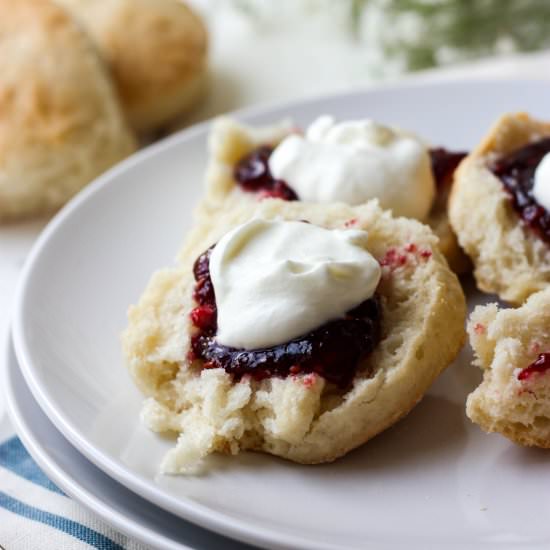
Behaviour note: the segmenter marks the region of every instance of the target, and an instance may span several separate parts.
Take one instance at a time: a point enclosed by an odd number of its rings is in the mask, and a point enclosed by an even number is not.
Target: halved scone
[[[483,382],[468,398],[466,411],[469,418],[488,432],[498,432],[519,444],[550,448],[550,288],[531,295],[521,308],[499,310],[496,304],[476,307],[468,323],[469,338],[476,356],[474,363],[483,370]]]
[[[275,148],[287,137],[300,132],[290,121],[283,121],[278,124],[270,126],[255,127],[238,122],[230,118],[224,117],[214,122],[209,139],[209,151],[210,159],[207,175],[206,195],[201,206],[211,213],[219,207],[229,208],[242,203],[251,204],[270,198],[281,198],[287,200],[301,200],[300,194],[293,188],[291,183],[277,180],[269,172],[269,158]],[[436,188],[434,199],[426,198],[422,200],[432,201],[427,216],[420,220],[429,225],[440,241],[439,246],[454,272],[461,274],[470,271],[471,263],[459,246],[455,235],[449,223],[447,215],[447,204],[450,191],[452,187],[454,171],[466,153],[452,152],[442,148],[429,149],[431,169]],[[428,190],[421,187],[403,191],[402,197],[407,201],[414,202],[414,196],[429,195]],[[396,216],[408,214],[393,211]],[[304,198],[308,202],[317,202],[309,198]],[[391,209],[389,204],[383,207]],[[388,129],[382,126],[382,131]]]
[[[538,121],[523,113],[505,115],[500,118],[475,150],[462,162],[457,171],[449,203],[449,218],[461,246],[473,261],[475,277],[479,288],[486,292],[495,293],[508,302],[519,305],[531,294],[546,287],[550,281],[550,244],[546,231],[547,215],[533,199],[531,183],[525,181],[526,186],[515,184],[513,178],[524,178],[526,169],[531,180],[543,150],[538,150],[550,135],[550,123]],[[550,139],[545,147],[550,152]]]
[[[287,202],[275,199],[252,205],[246,202],[211,217],[200,217],[186,243],[178,266],[155,273],[137,306],[130,307],[128,327],[123,335],[123,346],[130,372],[141,390],[148,396],[143,411],[144,422],[156,432],[171,431],[180,434],[176,447],[168,453],[161,467],[164,472],[182,473],[212,452],[236,453],[248,449],[266,452],[302,463],[317,463],[331,461],[360,445],[404,416],[422,397],[432,382],[455,358],[464,341],[465,298],[455,274],[451,272],[437,247],[437,240],[428,228],[413,220],[393,217],[374,201],[358,207]],[[369,233],[366,249],[381,265],[382,275],[376,291],[381,306],[379,338],[373,350],[360,361],[352,378],[344,385],[327,381],[318,370],[258,378],[252,375],[236,377],[226,370],[207,365],[192,352],[191,342],[198,329],[189,314],[197,308],[197,290],[194,278],[194,262],[231,230],[253,218],[263,220],[299,220],[332,230],[352,227]]]

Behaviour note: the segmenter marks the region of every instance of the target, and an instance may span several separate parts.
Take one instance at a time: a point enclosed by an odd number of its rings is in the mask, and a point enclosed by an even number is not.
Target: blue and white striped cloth
[[[0,444],[0,548],[7,550],[68,550],[83,549],[114,550],[145,550],[144,546],[117,532],[68,497],[55,485],[50,481],[33,460],[17,437],[13,437]]]

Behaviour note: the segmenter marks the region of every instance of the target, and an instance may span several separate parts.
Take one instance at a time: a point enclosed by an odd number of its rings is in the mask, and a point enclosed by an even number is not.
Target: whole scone
[[[550,123],[538,121],[523,113],[503,115],[495,124],[479,145],[461,164],[456,173],[449,203],[449,218],[461,246],[470,257],[474,265],[474,273],[478,287],[483,291],[496,294],[509,303],[519,305],[531,294],[546,287],[550,281],[550,246],[521,219],[514,207],[511,197],[500,180],[491,169],[496,162],[517,150],[544,137],[550,137]]]
[[[105,170],[134,151],[136,145],[132,134],[126,124],[108,74],[88,36],[65,10],[49,0],[0,0],[0,64],[2,71],[0,82],[0,221],[50,212],[60,207],[80,189]]]
[[[214,122],[209,139],[209,153],[210,157],[207,175],[206,195],[202,204],[211,211],[217,207],[229,208],[244,201],[252,205],[266,198],[265,194],[244,192],[236,183],[234,175],[235,169],[240,160],[260,146],[276,147],[287,135],[297,131],[290,121],[286,120],[270,126],[251,126],[227,117],[222,117]],[[450,190],[453,184],[453,173],[461,155],[455,154],[456,160],[450,162],[444,174],[441,175],[439,185],[428,217],[425,221],[431,228],[439,239],[439,246],[452,269],[460,275],[471,270],[470,261],[458,245],[457,239],[449,223],[447,212],[447,203]]]
[[[177,445],[164,459],[161,469],[169,473],[185,473],[205,456],[214,452],[236,453],[247,449],[261,451],[306,464],[332,461],[365,442],[404,416],[422,397],[433,381],[455,358],[464,341],[465,298],[455,274],[451,272],[437,247],[437,239],[428,228],[413,220],[392,217],[389,212],[381,210],[375,200],[358,207],[285,202],[274,198],[252,208],[247,204],[221,212],[215,217],[200,217],[188,238],[177,267],[160,271],[154,275],[139,302],[129,310],[129,324],[123,336],[123,347],[129,369],[137,385],[147,397],[142,416],[147,426],[157,432],[172,431],[179,434]],[[351,227],[368,231],[367,249],[382,265],[382,278],[377,290],[381,300],[381,338],[371,354],[360,364],[350,385],[344,388],[328,383],[322,375],[304,373],[285,377],[270,376],[261,380],[246,376],[236,382],[223,368],[210,368],[189,354],[192,335],[196,333],[189,313],[195,308],[193,264],[200,255],[230,230],[254,217],[266,220],[303,220],[328,229]]]
[[[498,309],[497,305],[478,306],[472,314],[467,327],[470,341],[476,356],[474,364],[483,369],[483,380],[479,387],[468,396],[466,411],[469,418],[488,432],[498,432],[515,442],[524,445],[550,448],[550,287],[531,296],[524,305],[516,309]]]
[[[116,86],[128,119],[133,128],[140,133],[152,132],[192,107],[203,94],[206,78],[208,36],[203,21],[182,0],[61,0],[81,21],[91,34],[111,69]]]

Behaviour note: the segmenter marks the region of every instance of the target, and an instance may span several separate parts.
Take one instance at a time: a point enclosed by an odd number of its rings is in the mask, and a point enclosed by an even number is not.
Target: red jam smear
[[[234,178],[243,190],[250,192],[259,192],[264,197],[278,198],[289,201],[298,200],[296,193],[283,181],[275,179],[270,171],[268,162],[273,150],[270,146],[260,146],[241,159],[234,168]]]
[[[521,370],[517,376],[518,380],[523,381],[531,379],[533,376],[542,374],[549,370],[550,370],[550,353],[543,353],[538,356],[537,360],[527,367]]]
[[[550,137],[539,140],[521,148],[494,162],[490,169],[500,179],[511,200],[513,207],[525,224],[531,228],[538,236],[550,244],[550,213],[537,202],[533,195],[534,177],[536,169],[543,157],[550,152]]]
[[[316,373],[332,383],[344,388],[350,385],[362,360],[373,351],[380,339],[381,331],[381,315],[382,311],[379,299],[376,295],[350,311],[342,318],[327,323],[315,330],[281,345],[253,350],[236,349],[216,343],[217,321],[217,311],[214,291],[209,271],[209,260],[212,249],[208,249],[196,261],[194,267],[195,285],[194,298],[198,305],[191,311],[190,318],[197,331],[191,340],[190,360],[201,359],[204,363],[204,368],[222,368],[238,381],[245,375],[249,375],[258,380],[273,376],[284,377],[297,374]]]
[[[273,151],[272,147],[262,145],[243,157],[236,165],[234,171],[234,178],[243,191],[260,193],[262,197],[273,197],[291,201],[299,199],[297,195],[286,182],[274,178],[270,171],[268,161]],[[437,188],[442,189],[450,185],[454,171],[466,154],[462,152],[455,152],[442,148],[435,148],[430,150],[431,163],[433,173]]]

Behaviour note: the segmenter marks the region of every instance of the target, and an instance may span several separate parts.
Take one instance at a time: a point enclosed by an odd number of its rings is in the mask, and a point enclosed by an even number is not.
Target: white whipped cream
[[[276,148],[269,159],[269,167],[275,178],[284,180],[297,194],[300,200],[312,202],[343,202],[353,205],[360,204],[376,197],[383,208],[392,210],[396,216],[405,216],[425,220],[431,208],[435,194],[435,185],[428,148],[416,137],[376,123],[370,120],[348,121],[336,124],[332,117],[326,115],[320,117],[310,125],[304,136],[294,134],[285,138]]]
[[[361,230],[329,230],[308,223],[293,221],[269,221],[254,219],[227,233],[213,249],[210,259],[210,273],[215,293],[218,312],[218,332],[216,338],[220,344],[236,348],[257,349],[287,342],[312,330],[331,320],[341,317],[348,311],[373,295],[380,279],[381,269],[378,262],[366,249],[367,233]]]
[[[534,178],[533,195],[536,201],[548,211],[550,211],[550,153],[547,153],[542,159],[538,165],[535,172]]]

